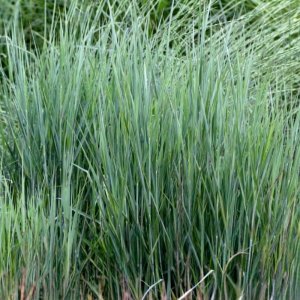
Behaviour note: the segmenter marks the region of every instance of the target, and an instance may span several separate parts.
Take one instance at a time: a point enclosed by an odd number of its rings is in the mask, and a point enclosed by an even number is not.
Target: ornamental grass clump
[[[183,3],[174,3],[169,14],[156,30],[150,30],[152,13],[147,3],[141,8],[135,0],[128,5],[126,11],[116,9],[107,1],[97,9],[78,6],[76,2],[44,32],[42,45],[28,45],[23,31],[13,27],[5,36],[6,58],[1,67],[0,106],[0,297],[6,299],[24,298],[35,299],[194,299],[297,299],[300,294],[300,256],[299,248],[300,228],[299,193],[300,147],[299,76],[300,62],[297,58],[300,46],[297,30],[300,24],[296,8],[285,9],[281,3],[269,4],[269,15],[262,19],[262,6],[224,22],[225,10],[215,11],[214,2],[191,6]],[[269,16],[281,10],[285,12],[273,19]]]

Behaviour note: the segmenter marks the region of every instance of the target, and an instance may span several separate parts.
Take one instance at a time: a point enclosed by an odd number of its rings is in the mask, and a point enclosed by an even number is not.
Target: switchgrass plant
[[[290,31],[298,28],[297,10],[292,8],[276,20],[257,21],[253,11],[244,17],[216,25],[217,15],[211,13],[212,5],[200,5],[197,11],[189,11],[187,6],[175,6],[177,14],[171,14],[156,32],[150,34],[151,11],[137,9],[135,2],[128,6],[126,14],[115,12],[107,1],[108,11],[105,21],[98,19],[104,14],[103,5],[95,12],[72,5],[61,21],[54,23],[44,38],[43,48],[28,48],[22,31],[12,30],[5,38],[8,66],[1,71],[0,100],[1,109],[0,248],[0,297],[10,299],[86,299],[235,299],[297,299],[300,294],[300,264],[299,181],[300,159],[299,134],[300,116],[297,91],[300,62],[295,58],[300,48],[299,40],[296,34],[290,37]],[[279,2],[271,8],[275,11],[283,7]],[[184,18],[188,11],[193,17]]]

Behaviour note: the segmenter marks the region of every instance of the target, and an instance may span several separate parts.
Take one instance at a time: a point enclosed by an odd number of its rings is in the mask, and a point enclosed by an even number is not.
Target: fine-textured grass
[[[299,61],[300,41],[298,32],[300,23],[298,7],[277,1],[271,4],[259,4],[241,17],[225,19],[232,7],[217,11],[218,1],[197,5],[195,1],[174,3],[164,21],[158,24],[157,31],[149,30],[153,16],[148,2],[142,8],[139,2],[126,2],[127,8],[114,9],[108,1],[102,1],[98,8],[80,7],[74,2],[60,19],[53,19],[42,36],[42,45],[27,44],[26,34],[15,25],[1,39],[6,47],[0,75],[0,299],[163,299],[297,299],[300,295],[300,189],[299,180],[300,162]]]

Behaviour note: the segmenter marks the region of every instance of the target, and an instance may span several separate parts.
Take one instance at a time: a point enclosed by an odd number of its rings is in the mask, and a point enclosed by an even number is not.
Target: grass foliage
[[[299,35],[300,21],[297,1],[251,1],[239,1],[243,7],[251,7],[241,14],[230,14],[237,8],[229,1],[202,2],[192,1],[173,2],[168,12],[153,31],[154,6],[149,2],[125,1],[123,6],[113,6],[107,1],[100,1],[99,6],[79,6],[75,0],[59,18],[54,18],[39,34],[41,43],[28,42],[26,30],[20,30],[16,23],[7,24],[0,40],[5,49],[1,58],[0,85],[0,299],[121,299],[208,299],[297,299],[300,294],[300,209],[300,188],[299,181],[300,159],[299,62],[300,40]]]

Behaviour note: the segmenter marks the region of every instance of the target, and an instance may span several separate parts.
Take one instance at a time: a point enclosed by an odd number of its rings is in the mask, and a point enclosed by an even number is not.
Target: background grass
[[[20,2],[7,7],[2,27],[2,42],[0,98],[0,223],[0,297],[6,299],[75,299],[91,297],[97,299],[177,299],[195,287],[185,298],[213,299],[297,299],[300,293],[299,276],[300,272],[299,173],[300,162],[299,133],[300,118],[299,109],[299,10],[295,1],[252,2],[173,2],[124,2],[121,7],[102,0],[98,4],[64,3],[55,10],[36,2]],[[31,15],[33,3],[39,8],[40,16]]]

